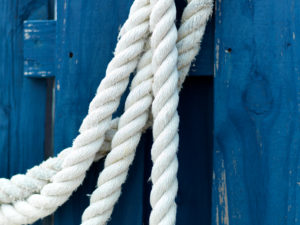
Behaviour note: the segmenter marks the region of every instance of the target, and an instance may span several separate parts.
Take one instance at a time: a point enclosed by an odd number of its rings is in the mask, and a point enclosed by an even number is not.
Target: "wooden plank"
[[[299,172],[300,116],[300,81],[299,77],[300,53],[299,31],[300,21],[300,2],[293,0],[282,1],[272,0],[249,0],[231,1],[221,0],[216,2],[216,26],[215,87],[214,162],[213,215],[213,224],[240,225],[264,224],[281,225],[300,224],[299,215],[299,192]]]
[[[82,120],[88,112],[88,104],[94,96],[98,85],[105,74],[106,66],[112,57],[116,42],[119,29],[126,19],[128,15],[132,0],[121,1],[113,0],[115,1],[93,0],[89,1],[77,0],[71,0],[67,1],[58,1],[57,8],[57,59],[56,57],[57,68],[55,88],[55,125],[54,136],[55,142],[54,147],[55,153],[60,152],[63,148],[71,145],[73,140],[76,136]],[[143,182],[143,152],[139,151],[129,176],[129,180],[123,188],[123,194],[113,214],[112,219],[109,224],[123,224],[125,220],[127,224],[138,225],[142,224]],[[102,163],[97,163],[90,170],[83,185],[76,192],[68,202],[55,213],[55,225],[64,224],[80,224],[82,212],[89,205],[89,199],[88,195],[94,190],[98,175],[102,168]]]
[[[42,19],[47,17],[47,1],[33,1],[0,1],[0,11],[1,21],[0,26],[2,33],[0,36],[0,46],[1,51],[0,56],[0,112],[1,117],[0,160],[0,170],[1,176],[7,177],[19,172],[24,172],[29,168],[43,159],[44,108],[45,102],[45,82],[29,80],[23,77],[23,20],[30,18],[34,19],[37,18]]]
[[[55,62],[55,53],[56,25],[56,21],[52,20],[29,20],[24,22],[24,75],[28,77],[37,78],[45,78],[54,76]]]
[[[38,0],[34,1],[28,0],[21,1],[11,0],[0,1],[0,28],[1,32],[0,39],[0,177],[10,177],[15,174],[27,172],[26,170],[39,163],[44,159],[44,133],[46,90],[46,80],[31,80],[23,76],[23,21],[27,19],[48,19],[48,0]]]

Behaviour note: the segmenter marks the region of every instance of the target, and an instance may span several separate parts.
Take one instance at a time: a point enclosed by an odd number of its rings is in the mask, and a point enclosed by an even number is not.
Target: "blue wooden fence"
[[[274,0],[220,0],[215,3],[215,15],[208,25],[201,50],[180,95],[179,112],[180,116],[179,183],[177,224],[247,225],[254,224],[291,225],[300,224],[299,215],[299,163],[300,129],[299,125],[300,99],[300,42],[296,41],[300,33],[300,2],[295,0],[278,1]],[[17,173],[23,173],[32,166],[70,146],[88,109],[88,105],[105,73],[106,66],[110,60],[116,43],[119,27],[126,19],[132,0],[110,0],[63,0],[57,1],[55,13],[53,0],[0,0],[0,177],[10,177]],[[121,197],[114,211],[110,225],[128,224],[135,225],[147,224],[150,211],[149,196],[151,185],[148,181],[151,169],[150,150],[152,141],[150,130],[143,137]],[[68,225],[79,224],[81,215],[89,200],[88,195],[94,190],[97,177],[104,163],[98,161],[89,171],[84,183],[66,204],[52,216],[43,221],[44,225]],[[185,0],[177,0],[178,18],[186,4]],[[122,105],[117,115],[122,111]]]

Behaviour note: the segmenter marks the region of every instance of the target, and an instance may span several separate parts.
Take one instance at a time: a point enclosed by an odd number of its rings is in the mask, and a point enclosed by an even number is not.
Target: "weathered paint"
[[[300,2],[293,0],[282,1],[272,0],[242,0],[236,1],[218,0],[216,4],[215,64],[214,121],[214,155],[213,216],[212,224],[250,225],[255,224],[264,224],[281,225],[300,224],[299,215],[299,180],[300,112],[300,78],[299,74],[300,56],[300,42],[296,39],[300,36],[299,21]]]
[[[56,21],[52,20],[29,20],[24,22],[24,47],[23,45],[24,53],[24,75],[28,77],[39,78],[45,78],[54,76],[55,64],[55,51],[56,29]]]

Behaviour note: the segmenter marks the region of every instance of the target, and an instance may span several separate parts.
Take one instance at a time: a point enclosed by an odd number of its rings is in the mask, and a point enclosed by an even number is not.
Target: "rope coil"
[[[74,141],[72,147],[64,150],[56,157],[47,160],[29,170],[24,174],[15,175],[10,179],[0,179],[0,225],[6,225],[29,224],[52,213],[67,200],[82,182],[86,172],[93,162],[102,158],[108,153],[105,162],[105,166],[98,179],[98,186],[91,196],[90,205],[85,211],[82,217],[82,225],[106,224],[121,193],[121,186],[125,182],[129,168],[134,158],[136,149],[143,131],[152,124],[149,114],[152,106],[153,120],[153,131],[154,141],[151,152],[154,163],[151,176],[153,186],[150,199],[152,208],[150,219],[150,225],[163,224],[175,224],[176,218],[176,205],[175,200],[178,184],[176,176],[178,168],[178,162],[176,154],[178,147],[178,130],[179,118],[177,113],[178,93],[184,81],[192,62],[199,51],[206,24],[212,11],[212,0],[189,0],[187,5],[183,12],[181,24],[177,32],[175,25],[176,10],[174,0],[135,0],[130,10],[129,16],[121,30],[113,59],[108,65],[105,78],[100,83],[96,95],[90,104],[89,111],[80,128],[80,133]],[[136,68],[136,73],[131,84],[131,89],[126,101],[124,114],[119,118],[111,120],[112,115],[119,105],[119,101],[128,84],[130,75]]]

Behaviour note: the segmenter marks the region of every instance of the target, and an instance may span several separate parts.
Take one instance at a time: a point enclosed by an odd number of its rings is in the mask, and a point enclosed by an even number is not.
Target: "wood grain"
[[[44,132],[46,92],[46,80],[34,80],[23,77],[23,21],[29,19],[48,19],[48,1],[44,0],[25,0],[21,1],[11,0],[4,0],[0,2],[0,100],[0,177],[10,177],[15,174],[20,173],[24,173],[29,168],[41,162],[44,158]]]
[[[236,1],[218,0],[216,4],[216,22],[215,45],[216,49],[215,62],[215,80],[214,105],[215,109],[214,120],[214,173],[213,196],[213,224],[230,224],[234,225],[267,224],[277,225],[300,224],[299,215],[299,159],[300,129],[299,125],[300,107],[300,86],[299,71],[300,55],[299,28],[300,22],[299,17],[300,1],[288,0],[283,2],[274,0],[246,0]]]

